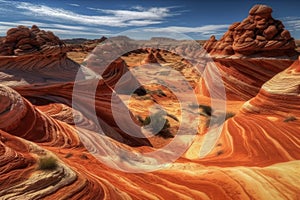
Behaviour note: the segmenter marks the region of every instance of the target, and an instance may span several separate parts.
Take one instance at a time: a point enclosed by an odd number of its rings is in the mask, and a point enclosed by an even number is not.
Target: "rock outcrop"
[[[195,51],[195,47],[188,44],[181,47],[176,46],[181,42],[171,41],[175,44],[170,51],[165,51],[168,62],[162,65],[146,63],[144,70],[135,72],[144,79],[153,81],[153,77],[170,83],[170,88],[180,94],[173,99],[170,91],[158,98],[153,95],[157,103],[167,107],[166,111],[174,113],[174,117],[178,119],[186,131],[169,140],[162,139],[152,136],[146,139],[138,127],[132,126],[133,116],[114,90],[116,85],[126,73],[130,72],[124,60],[112,56],[112,51],[118,47],[110,44],[94,51],[83,67],[69,60],[65,54],[63,46],[48,44],[34,50],[0,57],[0,199],[232,199],[299,199],[300,155],[300,140],[299,129],[300,109],[299,105],[300,91],[300,61],[287,58],[234,58],[220,57],[210,61],[204,60],[206,71],[203,75],[211,82],[221,78],[216,75],[221,73],[229,99],[239,99],[240,101],[227,101],[228,106],[234,105],[236,114],[217,127],[221,134],[217,137],[215,132],[198,131],[186,153],[180,153],[175,161],[160,165],[161,161],[169,160],[168,156],[161,155],[177,154],[191,137],[191,127],[206,124],[189,116],[185,117],[184,112],[193,113],[199,117],[198,105],[193,106],[188,84],[182,84],[185,78],[175,70],[162,67],[174,61],[180,63],[172,67],[181,71],[192,64],[187,57],[200,57],[203,52]],[[130,106],[136,105],[135,110],[140,110],[152,105],[154,101],[146,98],[142,100],[133,98]],[[40,159],[46,156],[56,159],[56,166],[50,169],[44,170],[39,167]],[[200,154],[208,139],[213,144],[205,155]],[[257,8],[254,12],[269,16],[270,10]],[[162,144],[162,140],[168,144],[153,148],[149,141]],[[219,117],[214,107],[207,115],[213,117]],[[128,78],[121,85],[130,87],[133,80]],[[199,102],[208,102],[212,99],[199,95]],[[135,74],[134,66],[139,65],[144,52],[130,71]],[[182,58],[174,53],[186,54],[187,58]],[[177,101],[179,96],[184,97],[181,102]],[[192,110],[181,109],[185,105]],[[160,62],[155,52],[154,57]],[[81,77],[76,75],[81,70]],[[201,88],[205,90],[204,81]],[[117,112],[113,114],[113,106]],[[240,109],[236,104],[243,105]],[[115,117],[120,119],[117,124]],[[141,134],[133,136],[134,132]],[[157,169],[158,164],[163,168]],[[128,129],[122,129],[120,125]],[[153,168],[158,170],[149,171]]]
[[[122,94],[130,94],[134,92],[139,95],[145,95],[146,91],[134,76],[130,72],[127,65],[122,58],[118,57],[122,55],[118,53],[123,51],[118,47],[116,43],[110,43],[110,41],[104,41],[101,45],[97,46],[85,60],[84,62],[86,67],[94,71],[96,74],[101,75],[106,84],[117,91],[117,93]],[[113,53],[107,53],[111,51]],[[117,84],[117,89],[116,87]]]
[[[141,62],[142,66],[144,64],[157,64],[158,62],[157,58],[156,58],[152,52],[152,51],[148,53],[148,54]]]
[[[208,53],[211,52],[214,48],[215,50],[215,46],[217,43],[217,41],[214,35],[212,35],[209,40],[204,43],[203,47]]]
[[[111,110],[111,104],[113,91],[102,78],[96,83],[94,81],[95,76],[89,70],[85,70],[78,64],[67,57],[65,47],[60,45],[60,41],[55,35],[56,40],[46,42],[41,46],[33,51],[27,51],[18,55],[0,56],[0,83],[11,88],[12,88],[22,95],[38,103],[42,99],[51,102],[62,102],[69,106],[72,106],[73,97],[77,95],[80,96],[79,100],[82,105],[88,105],[89,100],[98,96],[96,103],[96,113],[105,113],[95,119],[92,123],[88,122],[85,126],[94,131],[100,131],[95,124],[99,123],[108,136],[134,146],[138,145],[133,138],[121,130],[115,120]],[[28,133],[17,133],[22,137],[27,139],[36,137],[35,143],[40,140],[44,141],[51,138],[44,127],[55,123],[50,118],[48,123],[47,118],[35,111],[36,110],[29,105],[27,100],[22,106],[36,124],[31,124],[42,132],[39,136],[35,136]],[[117,63],[109,68],[114,76],[118,77],[128,70],[124,62]],[[18,28],[9,30],[5,40],[10,37],[12,30],[17,31],[24,29],[32,34],[48,33],[40,30],[35,26],[29,29],[20,25]],[[96,94],[89,96],[85,93],[91,84],[97,84]],[[124,112],[128,111],[125,105],[115,97],[119,109]],[[80,82],[80,86],[82,90],[77,91],[78,94],[73,94],[74,90],[75,81]],[[108,84],[114,84],[116,80],[108,75]],[[146,139],[141,138],[142,144],[150,145]],[[18,123],[18,118],[15,119],[10,116],[10,120],[14,119],[14,123]],[[88,112],[91,108],[80,108],[84,111]],[[19,124],[13,124],[9,126],[16,126],[25,128]],[[24,111],[17,111],[18,115],[14,117],[21,115]],[[126,123],[126,116],[121,120]],[[141,130],[135,130],[138,132],[142,135]],[[7,98],[3,98],[3,101],[7,102]],[[35,131],[30,129],[30,133],[36,132]],[[86,115],[92,114],[90,113],[83,113]],[[27,122],[24,126],[30,125]],[[85,117],[83,121],[88,121]],[[137,128],[132,127],[133,130]]]
[[[0,45],[0,78],[3,84],[10,86],[24,85],[29,84],[62,82],[69,81],[73,81],[78,73],[82,73],[79,71],[80,65],[67,57],[66,52],[68,50],[61,40],[51,32],[42,30],[40,30],[37,26],[33,25],[31,29],[24,26],[19,26],[16,28],[9,29],[6,36]]]
[[[63,47],[64,43],[56,36],[51,32],[49,31],[40,30],[36,25],[33,25],[30,29],[27,27],[23,26],[19,26],[8,30],[5,39],[3,39],[0,45],[0,55],[2,56],[19,55],[23,55],[28,53],[32,53],[38,51],[42,51],[44,47],[45,48],[49,48],[49,46],[56,46]]]
[[[264,58],[213,58],[213,60],[208,61],[205,67],[205,69],[200,79],[199,83],[196,87],[196,92],[203,95],[207,96],[211,96],[210,93],[225,90],[226,95],[219,98],[225,98],[229,100],[248,100],[253,97],[257,95],[262,85],[269,80],[278,73],[282,71],[291,65],[294,61],[291,57],[291,59],[270,58],[272,59]],[[220,79],[222,83],[218,82]]]
[[[255,5],[249,12],[249,16],[241,22],[234,23],[230,26],[228,30],[219,41],[216,41],[214,37],[211,37],[203,47],[211,54],[234,55],[232,54],[247,55],[253,55],[255,54],[263,56],[292,56],[296,54],[295,49],[296,45],[295,44],[294,38],[292,38],[288,30],[284,29],[284,26],[281,21],[274,19],[271,14],[273,9],[265,5]]]
[[[166,61],[162,56],[160,53],[160,50],[159,49],[155,51],[154,55],[156,59],[160,62],[166,62]]]
[[[293,63],[299,53],[295,52],[295,42],[288,31],[284,29],[284,26],[281,21],[272,18],[271,14],[273,10],[269,7],[264,5],[255,5],[249,12],[249,16],[241,22],[232,24],[222,38],[218,42],[213,35],[203,46],[209,54],[212,60],[208,59],[205,68],[204,73],[196,89],[197,92],[206,96],[210,96],[210,92],[225,89],[227,95],[219,98],[226,98],[230,100],[248,100],[256,95],[263,84],[274,76],[288,67]],[[222,79],[222,84],[215,84],[218,79]],[[224,87],[221,87],[223,83]]]

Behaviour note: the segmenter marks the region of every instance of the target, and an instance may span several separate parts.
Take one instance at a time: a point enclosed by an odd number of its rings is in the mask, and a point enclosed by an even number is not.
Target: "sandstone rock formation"
[[[203,95],[207,96],[211,96],[209,92],[213,92],[222,91],[224,88],[227,95],[219,98],[225,98],[229,100],[248,100],[256,95],[259,91],[261,87],[265,82],[269,80],[275,75],[290,66],[294,62],[293,58],[287,59],[282,59],[278,58],[274,59],[262,58],[212,58],[214,59],[207,62],[204,70],[203,75],[200,79],[199,83],[196,87],[196,92]],[[222,83],[219,83],[218,80],[222,80]]]
[[[300,81],[300,61],[286,58],[246,58],[240,59],[214,58],[214,62],[205,60],[207,71],[202,75],[207,77],[209,82],[214,82],[219,70],[223,78],[229,99],[226,103],[234,108],[236,115],[224,122],[224,126],[217,127],[220,131],[220,138],[206,129],[199,131],[189,149],[172,163],[168,163],[156,171],[141,173],[137,170],[130,173],[117,169],[138,169],[147,170],[158,165],[160,161],[169,158],[161,156],[148,157],[148,153],[167,152],[164,148],[152,147],[149,140],[132,124],[124,113],[129,111],[114,91],[116,84],[124,74],[131,70],[122,59],[117,59],[110,53],[110,49],[118,50],[117,46],[103,44],[105,48],[97,48],[86,62],[86,67],[81,67],[67,58],[62,45],[43,45],[41,49],[18,55],[8,55],[0,57],[0,199],[180,199],[299,199],[299,181],[300,139],[299,130],[300,109],[299,105]],[[189,103],[191,94],[187,93],[188,84],[181,85],[183,77],[174,70],[154,64],[152,73],[161,80],[170,78],[169,82],[185,100],[181,102],[168,97],[161,97],[182,123],[182,111],[173,105]],[[190,57],[202,53],[186,43],[182,48],[175,45],[168,52],[168,61],[173,59],[178,63],[173,69],[185,68],[192,63],[174,53],[180,53]],[[57,166],[50,170],[39,170],[39,159],[45,156],[51,156],[57,160]],[[129,131],[140,133],[139,138],[126,133],[115,120],[112,109],[115,105],[120,122]],[[190,136],[190,131],[176,136],[178,140],[174,149],[178,150]],[[206,139],[216,142],[204,156],[199,157],[199,153],[205,144]],[[154,77],[147,73],[152,65],[146,65],[147,69],[138,72],[143,79]],[[199,94],[199,102],[211,102],[209,98]],[[131,78],[124,82],[124,87],[130,87]],[[205,122],[186,118],[196,124]],[[260,8],[254,13],[266,14]],[[95,93],[90,93],[92,86],[96,86]],[[199,115],[197,108],[192,110],[195,114]],[[149,104],[141,102],[141,106],[145,107]],[[79,70],[81,75],[74,81]],[[212,110],[212,116],[219,114]],[[210,66],[215,63],[217,69]],[[241,108],[235,104],[244,104]],[[201,88],[205,90],[204,81]],[[96,112],[96,120],[92,117]],[[287,121],[290,116],[294,120]],[[174,58],[170,59],[172,51]],[[135,66],[140,64],[140,58]],[[104,54],[99,53],[104,49]],[[129,118],[133,117],[130,112]]]
[[[140,95],[144,95],[146,92],[145,90],[128,69],[127,65],[122,58],[120,58],[122,50],[118,47],[116,47],[117,43],[112,43],[112,44],[108,41],[96,47],[91,53],[88,58],[85,59],[84,63],[86,63],[86,67],[92,70],[96,73],[102,76],[107,85],[116,90],[120,94],[130,94],[134,92]],[[116,87],[117,84],[117,89]]]
[[[249,16],[241,22],[233,23],[218,42],[213,35],[203,46],[210,55],[212,59],[207,61],[204,73],[196,90],[199,93],[209,96],[210,91],[222,90],[220,84],[215,84],[216,80],[222,79],[226,92],[226,98],[232,100],[248,100],[256,95],[264,83],[269,80],[275,75],[290,66],[294,61],[299,53],[295,52],[295,42],[288,31],[284,29],[282,22],[271,17],[272,9],[264,5],[255,5],[249,12]]]
[[[204,43],[203,47],[208,53],[212,51],[215,47],[215,46],[217,43],[217,41],[214,35],[212,35],[209,40]]]
[[[158,63],[157,59],[156,58],[153,54],[152,52],[149,52],[147,56],[141,61],[141,64],[149,64]]]
[[[84,94],[91,84],[98,84],[96,93],[100,93],[93,95],[98,95],[100,100],[96,102],[97,106],[96,113],[106,113],[96,119],[93,123],[99,123],[103,128],[107,135],[115,139],[120,140],[126,139],[122,142],[134,145],[138,145],[131,138],[120,129],[115,121],[111,110],[112,90],[102,78],[99,82],[93,82],[94,75],[80,67],[80,65],[69,59],[66,55],[66,49],[60,45],[61,41],[55,36],[52,37],[49,32],[49,38],[56,38],[57,40],[50,40],[41,46],[33,51],[27,51],[18,55],[0,56],[0,79],[1,83],[14,89],[22,95],[30,98],[39,102],[41,96],[51,102],[64,102],[67,106],[72,106],[72,101],[73,89],[75,80],[79,81],[83,91],[79,90],[77,95],[82,95],[79,100],[83,105],[87,105],[91,96]],[[4,41],[11,36],[11,32],[18,31],[19,29],[30,32],[34,35],[47,32],[39,30],[35,25],[30,29],[22,26],[15,29],[10,29],[7,36]],[[34,127],[39,127],[43,130],[44,121],[43,117],[36,117]],[[122,71],[124,65],[120,65],[122,68],[119,72],[117,67],[110,69],[115,70],[113,74],[118,77]],[[119,108],[125,112],[127,109],[120,100],[118,104]],[[41,138],[50,138],[47,131],[42,131]],[[34,119],[36,115],[32,109],[29,109],[30,116]],[[100,130],[94,125],[89,125],[90,129],[96,131]],[[141,140],[143,144],[149,145],[148,141],[142,138]],[[25,137],[35,137],[28,133]],[[83,110],[90,111],[88,108],[80,108]],[[47,122],[45,126],[54,122],[50,120],[52,122]],[[122,120],[126,122],[126,117]],[[19,120],[14,120],[16,124]],[[18,127],[24,127],[19,124]],[[89,115],[87,112],[83,114]],[[140,130],[136,130],[142,134]]]
[[[161,56],[163,55],[161,55],[159,50],[156,50],[154,54],[155,58],[160,62],[166,62],[166,60]]]
[[[241,22],[234,23],[230,26],[228,30],[219,41],[216,41],[214,37],[212,37],[205,43],[204,47],[209,53],[213,54],[234,55],[232,54],[250,55],[257,54],[263,56],[292,56],[296,54],[295,49],[296,45],[288,30],[284,29],[284,26],[281,21],[274,19],[271,14],[273,9],[265,5],[256,5],[251,8],[249,12],[249,16]]]
[[[296,148],[300,141],[299,135],[297,135],[295,130],[299,126],[300,108],[298,103],[300,99],[299,93],[300,81],[299,79],[300,75],[299,71],[300,67],[300,60],[296,60],[290,67],[278,74],[264,84],[258,94],[253,98],[245,103],[241,109],[239,114],[233,118],[235,119],[230,121],[228,126],[236,126],[235,123],[241,125],[245,130],[249,128],[250,129],[246,131],[252,135],[242,135],[240,131],[236,129],[228,130],[227,134],[236,135],[236,145],[242,141],[240,140],[248,140],[247,143],[251,146],[244,146],[244,151],[249,155],[249,149],[256,154],[255,160],[261,164],[269,164],[282,162],[286,162],[293,160],[298,160],[295,162],[299,162],[299,153],[297,153],[299,149]],[[255,132],[250,128],[255,126],[255,127],[259,127]],[[290,116],[294,116],[294,120],[289,121]],[[293,138],[293,144],[286,142],[291,140]],[[259,144],[255,143],[254,140],[260,140]],[[260,136],[264,136],[264,138],[259,139]],[[294,149],[293,152],[289,150]]]
[[[67,48],[60,39],[51,32],[47,32],[38,28],[37,26],[33,25],[31,29],[23,26],[19,26],[8,30],[7,35],[2,41],[0,45],[0,68],[1,66],[0,75],[3,84],[10,85],[19,85],[41,83],[50,83],[66,81],[72,81],[75,79],[77,72],[78,74],[82,73],[79,71],[80,65],[66,57]],[[60,77],[56,75],[60,73]]]
[[[50,46],[55,46],[57,45],[61,47],[64,46],[63,42],[56,36],[51,32],[49,31],[40,30],[36,25],[33,25],[30,30],[28,27],[23,26],[19,26],[16,28],[9,29],[5,38],[1,43],[0,46],[0,55],[4,56],[15,55],[23,55],[27,53],[30,53],[43,50],[44,47],[47,48]]]

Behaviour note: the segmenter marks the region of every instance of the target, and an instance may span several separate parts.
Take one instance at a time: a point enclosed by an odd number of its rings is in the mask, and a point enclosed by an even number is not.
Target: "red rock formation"
[[[0,118],[1,120],[0,128],[5,131],[9,132],[10,134],[15,135],[34,142],[41,143],[48,143],[52,146],[71,146],[78,146],[80,143],[78,137],[73,134],[73,129],[69,129],[61,124],[48,117],[34,108],[28,101],[24,99],[16,92],[10,88],[2,85],[1,84],[0,89],[1,93],[2,109],[7,112],[1,112]],[[49,129],[49,125],[51,125],[54,127]],[[64,135],[63,137],[59,137],[58,135]]]
[[[120,94],[127,94],[136,93],[139,95],[145,95],[146,91],[131,73],[128,69],[128,67],[124,60],[120,58],[122,50],[118,46],[117,48],[115,43],[109,43],[112,41],[108,41],[94,49],[93,51],[85,61],[87,68],[91,69],[98,74],[102,76],[107,85],[116,90]],[[104,52],[114,52],[110,54]],[[117,84],[119,88],[115,88]]]
[[[204,45],[203,46],[203,47],[208,53],[212,51],[214,49],[217,42],[217,41],[214,35],[212,35],[208,41],[206,41]]]
[[[67,48],[65,46],[52,32],[48,32],[41,30],[35,25],[30,29],[23,26],[18,26],[17,28],[13,28],[7,31],[7,35],[0,45],[0,49],[2,48],[0,59],[0,76],[4,84],[12,86],[39,83],[46,83],[66,81],[73,81],[78,71],[80,67],[80,65],[69,59],[66,55]],[[10,53],[6,48],[9,43]],[[25,49],[22,46],[32,47]],[[21,66],[23,70],[19,70]],[[60,73],[60,77],[56,75]]]
[[[44,47],[49,48],[49,46],[62,46],[64,45],[62,41],[50,31],[45,31],[41,30],[35,25],[34,24],[30,30],[28,27],[23,26],[19,26],[16,28],[9,29],[5,38],[1,43],[0,46],[0,55],[8,56],[9,55],[23,55],[27,53],[30,53],[43,50]]]
[[[296,60],[289,68],[278,74],[263,85],[259,93],[253,98],[244,104],[244,105],[238,114],[226,122],[222,135],[218,143],[222,143],[225,147],[224,152],[217,160],[213,159],[204,159],[210,163],[222,163],[227,166],[231,161],[230,157],[236,155],[240,157],[240,162],[246,165],[257,166],[265,166],[282,162],[287,162],[300,159],[300,151],[298,147],[300,144],[300,136],[297,131],[299,127],[300,109],[299,103],[300,99],[300,93],[299,89],[300,85],[300,73],[294,69],[300,69],[300,61]]]
[[[206,66],[199,83],[195,89],[198,94],[202,94],[206,96],[211,96],[209,92],[213,92],[222,91],[224,88],[226,92],[226,97],[224,96],[219,98],[226,98],[229,100],[248,100],[256,95],[259,91],[261,87],[264,83],[270,79],[275,75],[291,65],[294,62],[293,59],[282,59],[278,58],[274,59],[262,58],[247,58],[213,58],[213,60],[208,60]],[[222,85],[217,81],[220,79],[222,80]]]
[[[163,169],[146,173],[129,173],[110,168],[106,165],[116,162],[124,169],[137,168],[147,170],[166,158],[162,157],[139,157],[139,152],[154,152],[158,150],[149,146],[147,139],[137,138],[126,135],[119,130],[112,116],[111,107],[113,92],[104,79],[96,80],[91,73],[77,81],[77,93],[73,93],[74,85],[69,76],[54,82],[51,78],[59,73],[64,74],[70,73],[74,77],[75,70],[69,71],[60,65],[49,74],[51,68],[45,67],[45,71],[42,70],[43,60],[33,65],[33,54],[26,53],[29,59],[27,64],[24,54],[13,58],[9,56],[7,61],[2,57],[2,63],[10,64],[13,73],[6,68],[3,72],[0,64],[1,76],[1,84],[10,85],[14,90],[6,86],[0,86],[0,199],[7,199],[205,199],[299,199],[299,176],[300,144],[299,125],[300,111],[299,102],[299,89],[300,61],[296,61],[291,67],[277,75],[263,85],[258,95],[246,102],[241,110],[232,118],[227,120],[215,145],[204,157],[199,158],[199,148],[205,146],[203,136],[207,136],[207,132],[201,132],[187,153],[172,163],[165,165]],[[226,79],[225,84],[232,92],[236,89],[237,95],[247,98],[256,94],[249,89],[252,84],[255,91],[268,78],[285,68],[292,60],[285,59],[262,59],[258,58],[230,59],[218,59],[217,66]],[[57,168],[49,170],[38,170],[38,159],[45,155],[57,158]],[[42,78],[24,81],[19,73],[20,80],[13,74],[19,71],[40,73]],[[111,67],[117,73],[106,72],[108,81],[121,73],[123,60],[118,60]],[[90,107],[95,108],[96,114],[105,134],[96,134],[97,126],[88,111]],[[119,98],[115,99],[121,118],[126,110]],[[97,87],[95,96],[88,93],[95,83]],[[78,105],[71,108],[72,96],[76,98]],[[180,48],[178,50],[190,54],[192,48]],[[179,88],[180,81],[174,76],[173,85]],[[127,118],[122,118],[123,123],[133,130]],[[242,86],[240,90],[232,85],[231,79],[240,79],[234,83],[238,86]],[[20,61],[28,66],[23,69],[21,65],[12,62]],[[288,116],[294,116],[296,120],[286,122]],[[180,136],[180,141],[186,140],[189,134]],[[82,146],[81,141],[88,142],[91,146]],[[94,157],[95,153],[101,156],[101,162]],[[96,101],[87,108],[92,98]],[[125,148],[129,153],[119,151]],[[84,68],[84,73],[88,73],[89,69]],[[43,78],[48,74],[48,82]],[[216,135],[212,135],[210,139],[214,140]],[[187,97],[183,90],[180,94]],[[74,128],[75,120],[78,127]],[[158,69],[163,68],[155,64]],[[181,148],[180,143],[176,148]],[[30,102],[23,97],[29,98]],[[213,71],[209,66],[207,69]]]
[[[226,92],[226,98],[230,100],[247,100],[255,96],[258,92],[263,84],[275,75],[292,64],[298,54],[295,50],[295,44],[294,40],[289,33],[284,27],[281,21],[273,19],[271,15],[272,11],[270,7],[263,5],[255,5],[249,12],[249,16],[241,22],[232,24],[222,38],[217,42],[213,36],[203,47],[209,52],[212,59],[207,61],[203,77],[196,89],[197,92],[206,96],[210,96],[210,91],[214,91],[223,90],[220,84],[216,85],[215,81],[221,78],[223,82]]]
[[[231,25],[228,30],[219,41],[215,41],[213,37],[209,40],[208,40],[204,46],[205,49],[212,54],[232,55],[235,54],[250,55],[257,54],[263,56],[291,56],[296,55],[295,49],[296,45],[288,30],[285,30],[283,25],[281,21],[275,19],[271,16],[272,10],[271,8],[265,5],[255,5],[249,12],[249,16],[242,21],[243,22],[238,22]]]
[[[151,51],[141,62],[142,66],[144,64],[159,63],[158,62],[156,58]]]
[[[94,98],[93,96],[89,97],[85,93],[91,84],[99,84],[95,95],[99,97],[99,101],[96,101],[97,106],[96,113],[103,113],[96,120],[100,123],[101,127],[106,131],[106,135],[131,145],[137,145],[136,140],[132,138],[121,130],[116,123],[111,111],[112,91],[102,79],[98,82],[94,83],[92,79],[93,75],[89,75],[88,72],[84,75],[80,65],[67,58],[64,48],[53,44],[55,43],[45,43],[39,51],[31,52],[27,52],[21,55],[15,56],[0,56],[0,75],[1,83],[11,87],[16,90],[22,95],[34,99],[43,96],[44,99],[48,99],[52,102],[63,102],[70,106],[72,105],[73,88],[75,79],[76,77],[78,81],[82,81],[81,85],[84,91],[78,91],[78,93],[83,93],[83,100],[81,97],[80,102],[84,105],[88,104],[90,98]],[[43,125],[46,120],[39,116],[36,118],[36,113],[33,108],[27,106],[30,111],[29,114],[33,119],[37,118],[35,127],[40,128],[44,134],[40,135],[35,142],[42,140],[43,142],[46,138],[50,137],[46,131],[43,131]],[[121,110],[126,112],[127,108],[120,100],[116,100]],[[116,67],[110,69],[114,71],[113,75],[118,76],[125,72],[121,70],[117,72]],[[46,31],[41,31],[33,25],[32,32],[44,33]],[[149,145],[148,141],[142,138],[140,140],[143,145]],[[22,137],[29,136],[31,141],[35,136],[25,134]],[[127,70],[126,65],[122,62],[121,68]],[[28,30],[24,26],[15,30],[21,29]],[[123,121],[131,120],[124,117]],[[84,110],[90,111],[90,109],[81,108]],[[12,31],[8,31],[8,35],[10,35]],[[135,130],[141,134],[141,130]],[[33,83],[36,87],[31,87]],[[132,131],[137,128],[132,127]],[[98,131],[98,129],[94,129],[94,131]],[[35,132],[35,130],[31,130],[31,132]],[[126,124],[130,127],[129,123]],[[19,127],[23,128],[20,124]],[[90,128],[95,126],[91,125]]]
[[[160,62],[166,62],[166,61],[162,56],[160,53],[160,51],[156,50],[154,54],[155,58]]]
[[[128,67],[124,60],[120,58],[119,58],[113,62],[106,68],[102,74],[102,76],[105,81],[110,87],[115,88],[116,84],[118,84],[118,92],[123,91],[123,93],[129,92],[129,90],[139,84],[135,78],[133,77],[131,73],[128,69]],[[126,79],[125,80],[123,76],[125,75],[125,73],[128,78]],[[123,77],[123,78],[121,81],[120,79]]]

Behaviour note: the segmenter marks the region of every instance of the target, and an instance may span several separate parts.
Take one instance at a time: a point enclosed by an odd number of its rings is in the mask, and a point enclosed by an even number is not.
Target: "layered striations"
[[[210,55],[213,61],[208,60],[205,69],[203,76],[196,90],[197,92],[206,96],[210,96],[210,92],[214,90],[222,90],[224,87],[226,91],[226,97],[219,97],[231,100],[247,100],[255,96],[258,92],[263,84],[275,75],[291,65],[297,57],[297,53],[295,50],[295,42],[288,31],[284,29],[282,22],[271,17],[272,9],[264,5],[255,5],[249,12],[249,16],[241,22],[232,24],[229,29],[218,42],[213,35],[203,46]],[[222,79],[223,86],[219,84],[218,79]]]
[[[81,66],[67,58],[60,40],[34,26],[30,29],[21,26],[8,32],[7,36],[2,42],[3,54],[0,59],[0,199],[236,199],[299,199],[300,129],[300,103],[300,60],[288,57],[277,57],[282,52],[292,56],[292,39],[282,39],[286,33],[278,21],[271,18],[271,9],[265,6],[255,6],[250,11],[249,22],[242,23],[245,30],[246,23],[251,27],[255,23],[255,35],[266,37],[276,30],[265,45],[278,36],[283,45],[274,46],[275,57],[270,55],[271,51],[266,46],[266,51],[257,48],[257,41],[250,45],[245,44],[246,40],[235,40],[230,43],[231,51],[217,50],[213,45],[221,42],[212,38],[205,46],[213,56],[213,60],[202,60],[206,64],[205,71],[198,87],[199,93],[209,96],[210,90],[221,93],[222,87],[213,87],[221,75],[229,103],[239,103],[244,105],[240,108],[235,107],[236,115],[225,121],[224,126],[213,126],[211,131],[206,129],[199,132],[187,152],[173,163],[165,164],[161,170],[144,173],[130,173],[117,170],[116,164],[123,169],[136,169],[149,170],[149,166],[157,167],[160,161],[168,158],[156,155],[152,157],[140,157],[140,153],[162,151],[166,150],[152,147],[149,141],[134,123],[133,115],[115,92],[118,84],[128,89],[136,80],[132,79],[134,73],[123,60],[107,53],[116,46],[101,43],[107,51],[103,54],[102,49],[96,49],[86,61],[86,66]],[[174,58],[168,54],[158,50],[146,54],[145,71],[139,71],[141,77],[146,79],[151,66],[162,80],[171,77],[174,88],[180,88],[180,79],[162,67]],[[162,92],[158,102],[163,100],[181,121],[181,115],[176,101]],[[50,170],[39,169],[39,160],[45,156],[55,158],[57,166]],[[179,47],[173,52],[187,55],[199,53],[190,48]],[[23,32],[32,40],[27,46],[17,45]],[[174,68],[182,72],[189,63],[182,59]],[[42,33],[53,40],[37,45],[32,41],[39,41]],[[187,134],[180,135],[176,148],[180,150],[182,143],[191,135]],[[216,142],[205,153],[201,154],[207,140]],[[181,90],[180,95],[189,99],[186,90]],[[220,135],[216,136],[213,129],[221,129]],[[212,109],[212,117],[219,117]],[[234,53],[234,56],[227,56],[228,52]],[[130,74],[126,79],[122,80],[125,74]],[[136,62],[138,66],[144,57]],[[139,134],[132,136],[129,131]],[[267,28],[274,25],[276,29]],[[233,99],[242,101],[229,101]]]
[[[33,84],[37,84],[72,81],[74,80],[79,69],[80,65],[66,57],[67,48],[60,39],[51,32],[48,31],[40,30],[37,26],[33,25],[31,29],[23,26],[19,26],[16,28],[9,29],[5,38],[0,42],[0,75],[1,83],[7,85],[14,87],[15,86],[21,86]]]
[[[234,156],[238,156],[239,163],[243,163],[247,165],[258,166],[264,166],[282,162],[287,162],[300,159],[299,155],[300,151],[298,147],[300,145],[299,126],[300,108],[297,102],[300,100],[299,91],[300,82],[299,79],[300,74],[297,70],[300,66],[298,59],[289,68],[278,74],[263,85],[259,93],[253,98],[245,103],[236,116],[226,122],[219,142],[225,147],[222,155],[219,156],[218,160],[208,159],[208,162],[213,162],[227,164],[232,163]]]

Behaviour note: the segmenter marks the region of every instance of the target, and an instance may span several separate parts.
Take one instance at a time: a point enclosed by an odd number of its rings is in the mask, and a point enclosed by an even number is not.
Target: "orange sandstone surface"
[[[193,47],[184,45],[169,50],[142,48],[105,63],[106,59],[100,56],[97,47],[84,62],[82,66],[67,57],[67,48],[53,33],[42,31],[37,27],[28,28],[21,26],[9,30],[6,37],[0,45],[1,50],[0,63],[0,199],[264,199],[299,199],[300,183],[300,120],[300,61],[294,52],[293,40],[282,26],[281,22],[271,17],[272,8],[262,5],[256,5],[249,11],[249,17],[229,30],[221,40],[217,41],[213,38],[204,45],[212,59],[204,55],[203,60],[194,67],[194,63],[181,55],[203,55],[203,52],[194,52]],[[164,138],[158,135],[149,135],[137,118],[146,118],[150,113],[149,108],[158,103],[168,114],[170,137]],[[138,83],[153,79],[154,75],[158,80],[166,82],[165,87],[151,81],[134,94],[130,93]],[[56,166],[46,170],[41,167],[41,159],[50,157],[56,160]],[[174,161],[168,162],[169,151],[177,153],[183,148],[186,142],[190,145]],[[216,76],[223,82],[224,89],[215,83]],[[110,50],[113,46],[104,43],[102,49]],[[197,130],[194,136],[189,132],[194,125]],[[170,144],[174,144],[170,151],[165,148]],[[162,154],[148,155],[160,150]],[[217,109],[219,105],[224,104],[224,109]],[[197,104],[193,104],[192,98],[196,98]],[[178,133],[183,126],[184,134]],[[120,87],[124,93],[116,92]],[[242,36],[249,32],[253,35]],[[128,79],[121,79],[125,74]],[[227,98],[220,98],[223,93]],[[189,118],[184,118],[187,111]],[[197,93],[190,94],[190,90]]]

